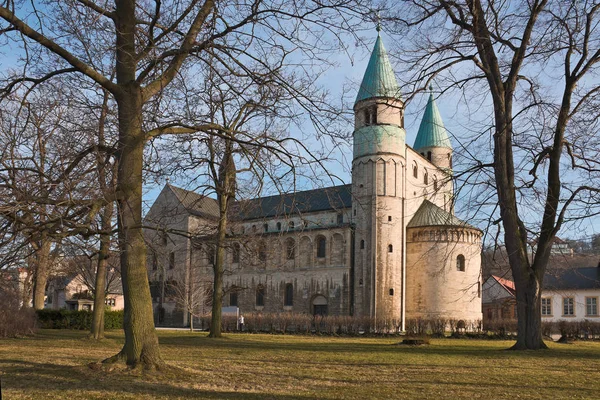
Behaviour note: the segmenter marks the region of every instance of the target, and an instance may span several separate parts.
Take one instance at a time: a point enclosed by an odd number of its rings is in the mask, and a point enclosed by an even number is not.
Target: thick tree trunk
[[[46,238],[42,238],[39,245],[36,249],[35,258],[34,284],[33,293],[33,308],[36,310],[40,310],[44,308],[45,302],[45,295],[47,283],[50,272],[50,262],[51,242]]]
[[[516,350],[533,349],[545,349],[547,347],[542,338],[541,321],[541,298],[542,288],[541,283],[534,274],[523,274],[523,279],[515,279],[517,297],[518,329],[517,342],[510,348]]]
[[[117,97],[119,124],[118,170],[117,184],[118,200],[119,245],[121,253],[121,272],[125,304],[124,311],[124,320],[125,342],[124,347],[118,355],[106,361],[113,361],[117,359],[125,359],[126,363],[133,367],[140,365],[146,368],[160,368],[164,366],[159,350],[158,341],[154,326],[152,306],[146,264],[146,247],[142,230],[142,174],[144,139],[142,128],[142,94],[139,86],[132,80],[123,95]]]

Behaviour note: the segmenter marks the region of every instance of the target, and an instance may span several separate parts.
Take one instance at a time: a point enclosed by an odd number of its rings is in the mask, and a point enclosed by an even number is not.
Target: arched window
[[[258,248],[258,255],[259,261],[261,261],[263,262],[267,260],[267,252],[266,243],[264,242],[260,242]]]
[[[426,184],[427,186],[428,182],[428,174],[425,170],[423,177],[423,181],[425,185]]]
[[[209,245],[207,249],[207,254],[206,252],[208,264],[210,265],[214,265],[216,260],[216,250],[214,246],[210,245]]]
[[[418,178],[418,167],[415,163],[413,166],[413,174],[414,178]]]
[[[256,290],[256,306],[262,307],[264,304],[265,290],[263,286],[261,285],[259,285]]]
[[[431,162],[432,160],[432,155],[431,151],[428,151],[427,154],[427,160]]]
[[[295,259],[295,240],[293,239],[288,239],[286,242],[286,257],[288,260],[292,260]]]
[[[229,300],[230,306],[235,307],[239,306],[238,305],[238,295],[237,291],[232,291],[231,293],[230,291]]]
[[[437,178],[434,174],[433,181],[433,187],[434,191],[437,191],[438,189],[438,185]]]
[[[233,244],[232,255],[232,262],[235,263],[239,263],[240,261],[240,245],[239,243],[235,243]]]
[[[394,290],[395,289],[391,288],[389,290],[389,295],[392,296],[394,295]]]
[[[365,125],[372,125],[377,124],[377,107],[378,106],[374,105],[367,108],[365,108],[364,113]]]
[[[391,253],[393,252],[393,246],[394,245],[390,244],[388,246],[388,252]]]
[[[264,230],[264,232],[268,232],[269,231],[269,227],[267,223],[266,222],[263,226]]]
[[[365,247],[365,240],[361,240],[360,243],[360,249],[364,249]]]
[[[285,287],[284,306],[292,306],[293,304],[293,295],[294,293],[293,286],[291,283],[287,283]]]
[[[338,214],[337,215],[337,224],[339,225],[343,224],[343,215],[344,214],[340,213]]]
[[[290,221],[288,224],[289,230],[293,230],[295,227],[295,225],[293,221]]]
[[[152,270],[156,271],[158,268],[158,258],[156,253],[154,252],[152,252]]]
[[[317,239],[317,258],[325,258],[326,256],[326,241],[325,237],[321,236],[320,235]]]
[[[458,255],[456,263],[457,267],[457,271],[464,272],[465,270],[465,259],[464,255],[460,254],[462,255]]]

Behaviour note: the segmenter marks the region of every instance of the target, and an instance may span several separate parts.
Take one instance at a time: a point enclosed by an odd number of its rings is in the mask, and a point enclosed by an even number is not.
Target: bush
[[[17,293],[11,292],[0,292],[0,337],[16,337],[34,333],[36,328],[36,317],[35,313],[32,309],[20,307],[19,301]]]
[[[92,312],[88,311],[58,310],[49,310],[45,309],[36,311],[40,327],[48,329],[63,329],[90,330],[92,322]],[[105,311],[104,322],[105,320],[105,329],[123,329],[123,311]]]

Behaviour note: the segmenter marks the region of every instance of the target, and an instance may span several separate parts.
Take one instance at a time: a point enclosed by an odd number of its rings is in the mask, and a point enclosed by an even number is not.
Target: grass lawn
[[[119,350],[123,341],[122,332],[108,332],[107,339],[100,342],[89,341],[83,331],[44,330],[32,338],[0,340],[0,371],[3,399],[187,399],[192,398],[223,399],[442,399],[600,399],[600,343],[550,344],[550,350],[531,352],[505,351],[512,343],[503,341],[459,340],[448,339],[432,340],[431,345],[419,347],[397,346],[398,338],[344,338],[231,334],[222,339],[210,339],[203,333],[165,331],[159,332],[163,357],[173,368],[165,372],[143,372],[118,369],[110,371],[90,369],[86,364],[111,356]]]

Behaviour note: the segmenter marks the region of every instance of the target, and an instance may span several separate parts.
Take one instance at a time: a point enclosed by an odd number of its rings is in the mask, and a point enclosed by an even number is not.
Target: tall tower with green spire
[[[352,276],[354,298],[353,315],[400,320],[402,307],[402,281],[404,240],[403,227],[405,152],[404,105],[400,97],[398,84],[380,35],[378,35],[354,104],[355,122],[353,149],[352,177],[354,234],[354,265]]]
[[[442,120],[441,115],[435,102],[432,89],[430,85],[430,95],[418,132],[413,148],[433,164],[440,168],[447,170],[452,170],[452,156],[453,150],[445,127]]]

